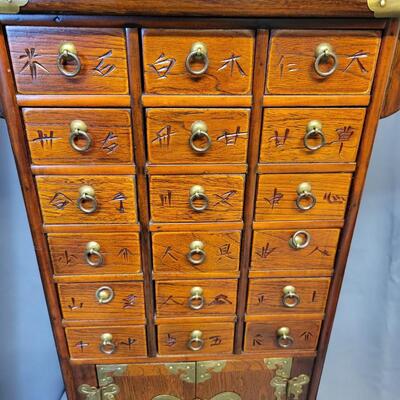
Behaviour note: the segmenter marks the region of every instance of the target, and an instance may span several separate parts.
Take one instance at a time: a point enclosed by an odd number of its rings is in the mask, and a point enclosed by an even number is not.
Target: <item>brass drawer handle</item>
[[[300,304],[300,297],[296,292],[296,288],[293,286],[287,285],[289,286],[284,287],[283,290],[282,302],[285,307],[290,308],[294,308]]]
[[[199,310],[203,308],[205,304],[205,300],[203,294],[203,289],[200,287],[193,287],[190,292],[191,297],[190,297],[188,301],[188,305],[191,309],[195,310]]]
[[[304,230],[299,230],[293,234],[289,240],[289,244],[293,249],[297,250],[307,248],[311,241],[311,234],[308,232]]]
[[[100,340],[101,338],[101,343],[99,347],[100,351],[104,354],[109,355],[115,353],[117,346],[113,341],[113,337],[111,333],[105,333],[101,335]]]
[[[193,151],[199,153],[203,153],[207,152],[210,148],[212,143],[211,139],[208,133],[208,128],[204,121],[195,121],[191,127],[191,135],[189,139],[189,144]],[[199,139],[204,139],[206,140],[203,146],[199,146],[195,144],[195,141]]]
[[[294,343],[294,339],[290,335],[290,329],[287,327],[282,327],[277,330],[277,340],[279,347],[283,348],[287,348],[291,347]]]
[[[311,184],[307,182],[303,182],[298,186],[297,191],[296,205],[299,210],[303,211],[307,211],[313,208],[316,204],[317,200],[313,193],[312,194]]]
[[[83,213],[87,214],[91,214],[97,211],[97,206],[98,206],[96,198],[94,189],[90,186],[84,185],[86,186],[82,186],[79,190],[80,195],[77,202],[78,207]]]
[[[83,121],[79,120],[73,120],[70,125],[71,130],[69,140],[70,145],[72,149],[78,152],[83,153],[88,151],[92,144],[92,139],[88,132],[88,127]],[[80,145],[76,142],[83,139],[84,143],[83,145]]]
[[[338,64],[338,59],[331,45],[327,43],[322,43],[317,46],[315,52],[315,59],[314,68],[317,74],[325,78],[330,76],[337,70]],[[333,60],[333,64],[329,70],[323,71],[320,66],[329,62],[329,60]]]
[[[59,70],[64,76],[69,77],[74,77],[80,73],[82,65],[75,46],[73,43],[68,42],[60,46],[59,53],[57,60],[57,66]],[[73,61],[74,67],[71,71],[67,70],[65,66],[69,61]]]
[[[85,253],[84,251],[85,260],[87,264],[93,267],[98,267],[102,266],[104,262],[104,258],[100,251],[100,245],[96,242],[92,241],[87,243]]]
[[[203,334],[201,330],[195,330],[191,332],[190,338],[187,344],[188,348],[193,351],[199,351],[203,349],[204,347],[204,341],[202,338]]]
[[[190,190],[189,204],[192,209],[197,212],[201,212],[205,211],[208,207],[209,203],[209,200],[207,196],[203,187],[199,185],[194,185]],[[197,200],[198,201],[202,202],[201,203],[200,205],[196,205]]]
[[[114,292],[112,288],[107,286],[103,286],[96,290],[96,297],[100,305],[101,304],[107,304],[111,302],[114,298]]]
[[[312,151],[316,151],[326,145],[326,138],[322,130],[322,126],[321,122],[317,120],[313,120],[308,123],[307,127],[307,131],[304,137],[304,145],[308,150]],[[310,144],[310,139],[319,139],[319,143],[315,145],[314,146]]]
[[[188,72],[194,75],[198,76],[204,74],[208,70],[209,64],[208,53],[207,48],[205,44],[201,42],[195,42],[192,46],[190,51],[186,59],[185,65]],[[199,69],[192,69],[192,61],[198,61],[202,62],[203,66]]]
[[[194,265],[199,265],[203,263],[205,261],[206,257],[206,253],[204,249],[204,243],[201,241],[196,240],[196,241],[191,242],[189,246],[190,250],[191,251],[187,254],[187,258],[190,263]]]

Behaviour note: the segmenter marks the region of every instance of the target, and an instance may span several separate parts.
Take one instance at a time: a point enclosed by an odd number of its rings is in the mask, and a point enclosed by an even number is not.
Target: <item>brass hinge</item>
[[[400,17],[400,0],[368,0],[368,6],[374,13],[375,17],[380,18]]]
[[[0,14],[14,14],[19,13],[20,9],[20,7],[25,6],[28,2],[28,0],[0,0]]]

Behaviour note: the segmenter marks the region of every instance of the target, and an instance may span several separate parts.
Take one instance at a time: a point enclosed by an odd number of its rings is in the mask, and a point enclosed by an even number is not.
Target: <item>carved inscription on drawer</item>
[[[244,187],[244,175],[169,175],[159,176],[155,175],[150,177],[150,189],[151,209],[152,221],[157,222],[191,222],[196,221],[200,222],[215,221],[240,221],[242,218],[242,214]]]
[[[249,94],[251,90],[254,48],[254,32],[245,30],[198,30],[144,29],[143,34],[143,62],[145,89],[146,93],[167,94]],[[203,49],[198,57],[198,46],[192,46],[198,43],[203,44]]]
[[[131,124],[130,111],[121,109],[76,109],[24,108],[23,115],[33,164],[60,164],[77,163],[81,164],[96,163],[102,164],[109,163],[133,163],[133,157]],[[82,130],[81,121],[86,125],[87,130]]]
[[[94,358],[106,360],[118,357],[131,357],[146,356],[146,338],[144,326],[105,326],[101,327],[66,328],[66,334],[71,358],[78,359]]]
[[[256,221],[279,220],[342,220],[344,217],[352,175],[343,173],[317,174],[265,174],[259,176],[257,200],[256,205]]]
[[[128,94],[128,89],[126,51],[125,37],[122,29],[73,28],[57,27],[22,27],[14,26],[7,28],[8,43],[18,92],[26,94],[104,94]],[[69,56],[61,48],[66,43],[73,44],[74,50],[69,46]],[[77,74],[74,76],[65,76],[68,74]]]
[[[48,224],[79,223],[99,224],[104,223],[136,223],[136,217],[135,180],[133,176],[106,176],[37,176],[36,179],[44,222]]]
[[[380,44],[380,31],[301,30],[273,30],[271,34],[266,87],[266,93],[275,94],[330,94],[339,93],[348,94],[355,93],[366,94],[370,92],[375,70]],[[330,48],[324,57],[324,48],[318,49],[321,44],[328,44]],[[338,67],[334,66],[336,57]]]
[[[170,109],[166,109],[148,109],[146,113],[147,119],[147,138],[149,157],[150,162],[158,164],[170,163],[174,164],[181,163],[245,163],[247,156],[247,147],[249,132],[250,109]]]

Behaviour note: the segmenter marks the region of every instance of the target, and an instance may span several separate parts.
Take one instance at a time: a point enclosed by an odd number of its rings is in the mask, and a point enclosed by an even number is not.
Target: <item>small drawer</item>
[[[147,138],[149,159],[151,163],[160,164],[227,163],[245,163],[247,158],[247,146],[248,142],[250,109],[197,109],[147,109],[146,115],[147,123]]]
[[[264,163],[295,162],[355,162],[364,122],[365,114],[365,109],[359,108],[279,108],[264,109],[262,139],[260,157],[260,162]]]
[[[108,223],[112,224],[121,223],[134,224],[136,220],[136,205],[135,180],[134,176],[119,176],[115,175],[105,176],[87,175],[89,176],[37,176],[36,179],[43,218],[46,224],[97,224]]]
[[[75,109],[23,108],[23,114],[31,156],[33,164],[45,165],[64,164],[107,164],[114,163],[133,164],[133,152],[130,111],[123,109]]]
[[[156,282],[157,317],[168,317],[185,316],[189,317],[209,315],[231,315],[235,314],[236,307],[237,287],[237,279],[223,280],[180,280]]]
[[[145,92],[156,94],[193,94],[197,95],[216,94],[226,95],[231,94],[251,94],[254,50],[254,32],[246,30],[184,30],[162,29],[144,29],[143,34],[143,61]]]
[[[10,26],[6,28],[12,65],[18,92],[24,94],[128,94],[127,66],[125,37],[122,29],[73,28],[59,27],[42,27]]]
[[[114,319],[127,319],[144,320],[144,301],[143,286],[142,282],[126,282],[122,283],[114,282],[100,283],[77,283],[59,284],[58,288],[63,317],[66,319],[99,320]]]
[[[337,247],[340,231],[339,229],[310,229],[305,227],[291,230],[259,230],[254,231],[252,250],[251,271],[259,271],[272,272],[278,270],[290,270],[294,272],[307,270],[324,269],[329,270],[333,269]]]
[[[305,279],[292,278],[288,279],[250,279],[247,309],[248,315],[255,314],[287,313],[300,312],[324,312],[330,284],[330,278],[307,278]]]
[[[49,234],[48,239],[53,268],[56,275],[78,275],[85,274],[96,275],[119,274],[141,274],[141,263],[139,233],[133,233],[116,234],[112,233],[80,233],[78,234]]]
[[[145,357],[147,353],[146,346],[146,336],[144,326],[134,326],[109,326],[95,327],[73,328],[66,328],[66,333],[70,355],[72,359],[98,359],[109,360],[120,357]]]
[[[204,222],[227,221],[242,221],[242,216],[244,189],[244,175],[164,175],[162,176],[154,175],[150,177],[150,190],[151,212],[153,222]]]
[[[221,353],[232,353],[233,349],[234,323],[230,322],[218,323],[208,322],[190,323],[185,323],[163,324],[158,325],[158,349],[160,355],[195,355]]]
[[[318,320],[299,320],[289,320],[262,322],[247,322],[246,327],[244,350],[246,352],[258,352],[268,350],[314,350],[317,345],[322,321]]]
[[[257,201],[256,204],[256,221],[283,220],[343,220],[346,208],[352,175],[345,173],[336,173],[316,174],[302,173],[300,174],[264,174],[259,176]]]
[[[240,253],[241,231],[204,232],[200,231],[198,232],[157,232],[152,234],[153,252],[153,268],[155,273],[178,274],[185,275],[199,273],[217,273],[224,272],[226,273],[238,271],[239,265]]]
[[[381,35],[380,31],[322,30],[273,30],[271,34],[266,87],[266,94],[366,94],[370,93],[380,47]]]

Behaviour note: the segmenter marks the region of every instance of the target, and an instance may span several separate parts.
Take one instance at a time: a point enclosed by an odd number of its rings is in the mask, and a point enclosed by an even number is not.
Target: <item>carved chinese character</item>
[[[165,54],[161,53],[159,57],[157,59],[153,64],[148,64],[149,67],[158,75],[158,79],[162,79],[167,78],[167,77],[169,73],[176,63],[176,61],[174,58],[165,56]]]
[[[129,295],[123,299],[123,309],[132,308],[135,306],[137,298],[134,294],[131,294]]]
[[[114,133],[110,131],[102,141],[101,140],[102,145],[101,149],[105,151],[108,154],[110,154],[114,152],[119,146],[119,144],[115,142],[118,140],[118,136],[114,134]]]
[[[270,205],[272,210],[273,208],[274,210],[275,206],[279,205],[280,202],[284,196],[282,193],[279,193],[277,188],[274,188],[273,195],[269,198],[264,198],[264,200],[268,202]]]
[[[41,54],[37,54],[35,48],[26,48],[25,51],[26,54],[19,56],[20,60],[22,60],[26,59],[26,61],[19,73],[21,73],[28,68],[29,68],[32,79],[34,80],[36,79],[38,74],[38,70],[41,70],[45,72],[45,73],[49,73],[48,69],[41,64],[37,59],[40,55]]]
[[[230,132],[226,130],[219,136],[217,137],[217,141],[223,141],[228,146],[235,145],[238,139],[242,137],[242,138],[247,136],[249,132],[241,132],[240,130],[240,126],[237,126],[235,132]]]
[[[261,251],[256,252],[256,254],[260,257],[265,259],[277,249],[277,247],[271,248],[270,247],[270,243],[268,242],[267,241],[266,245],[261,248]]]
[[[172,135],[173,137],[177,133],[172,131],[172,126],[168,125],[167,125],[157,132],[156,131],[156,136],[152,141],[152,143],[158,143],[160,147],[169,147]]]
[[[237,56],[232,53],[231,56],[221,61],[222,65],[217,71],[221,71],[229,68],[230,72],[231,77],[236,69],[237,70],[241,76],[247,76],[247,75],[243,69],[239,62],[240,56]]]
[[[112,201],[116,201],[119,202],[119,207],[116,209],[121,213],[125,213],[124,201],[127,200],[127,197],[121,192],[118,193],[113,196]]]
[[[216,203],[215,202],[213,206],[216,206],[221,204],[225,204],[231,207],[232,207],[232,204],[229,202],[230,198],[234,196],[237,192],[236,190],[230,190],[232,191],[225,192],[225,193],[221,195],[217,194],[213,194],[219,199]]]
[[[116,70],[116,66],[113,64],[108,64],[106,60],[112,56],[112,50],[109,50],[109,51],[99,57],[98,58],[99,62],[95,68],[93,69],[96,71],[102,76],[106,76],[110,74],[114,71]]]
[[[368,71],[365,67],[362,62],[362,59],[366,59],[369,55],[369,53],[361,50],[347,57],[350,61],[344,70],[344,72],[348,71],[353,64],[356,64],[361,72],[365,74],[366,73],[368,73]]]
[[[51,148],[52,148],[53,142],[57,140],[61,139],[61,138],[54,136],[54,131],[50,130],[49,134],[45,133],[41,130],[37,130],[38,136],[31,141],[34,143],[40,143],[41,147],[44,148],[45,143],[49,143]]]
[[[57,192],[50,201],[50,204],[54,207],[59,210],[64,210],[72,201],[71,199],[64,194],[60,192]]]

